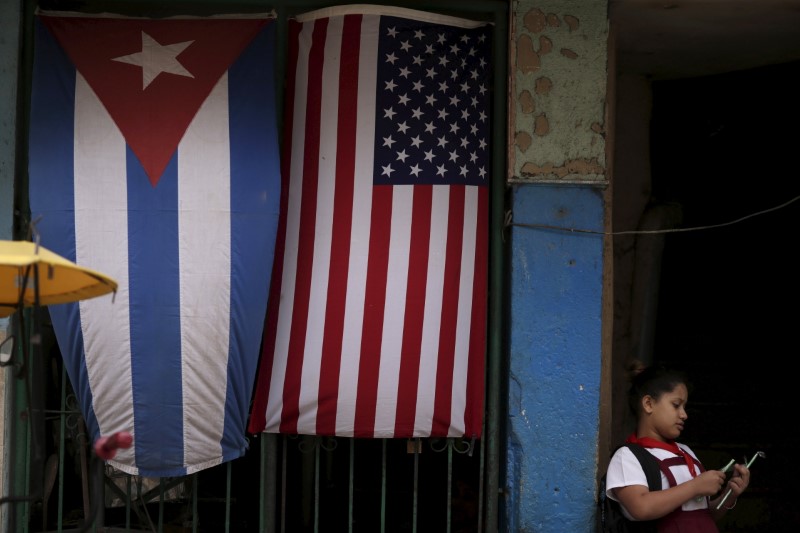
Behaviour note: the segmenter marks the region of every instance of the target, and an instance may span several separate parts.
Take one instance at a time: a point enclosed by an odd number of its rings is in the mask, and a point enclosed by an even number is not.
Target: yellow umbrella
[[[81,266],[32,242],[0,240],[0,318],[6,317],[14,313],[21,306],[32,306],[36,304],[34,265],[38,267],[39,297],[38,304],[43,306],[66,303],[91,298],[112,292],[116,293],[118,282],[103,274]]]

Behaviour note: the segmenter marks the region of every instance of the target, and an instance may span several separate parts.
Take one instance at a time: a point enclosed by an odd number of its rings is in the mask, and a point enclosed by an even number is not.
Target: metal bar
[[[316,437],[314,441],[315,444],[314,449],[315,458],[314,465],[314,529],[314,533],[319,533],[319,509],[320,503],[319,499],[320,469],[321,437]]]
[[[30,495],[30,469],[31,461],[32,435],[29,416],[25,425],[26,445],[25,461],[24,463],[25,467],[24,472],[22,477],[24,486],[23,494]],[[26,500],[21,503],[23,514],[22,533],[28,533],[29,529],[30,515],[31,509],[30,502]],[[27,376],[25,376],[24,398],[25,412],[29,414],[31,408],[29,389],[29,384]],[[30,358],[31,349],[29,345],[26,359]],[[25,367],[25,363],[23,363],[23,369],[26,374],[31,370]],[[25,337],[29,337],[32,333],[27,333]]]
[[[353,529],[354,490],[354,472],[355,450],[355,438],[349,439],[350,443],[349,454],[350,454],[349,461],[349,471],[348,504],[348,532],[352,533]]]
[[[482,441],[477,441],[479,447],[480,445],[479,466],[479,478],[478,497],[477,528],[476,533],[482,533],[484,530],[483,523],[484,503],[485,489],[484,491],[485,453],[485,447]]]
[[[159,478],[159,488],[158,521],[158,532],[163,533],[163,527],[164,505],[164,485],[163,478]]]
[[[61,531],[63,527],[64,472],[66,431],[66,420],[67,416],[66,409],[66,387],[67,383],[66,376],[66,366],[62,364],[61,379],[61,395],[60,404],[61,412],[59,416],[59,426],[60,430],[59,441],[58,499],[57,509],[58,507],[57,530]]]
[[[412,523],[412,531],[416,533],[417,527],[418,503],[419,472],[419,454],[421,450],[421,442],[420,438],[414,438],[414,457],[413,480],[413,500]]]
[[[500,403],[503,324],[503,287],[504,257],[503,234],[504,228],[506,161],[507,134],[506,130],[507,108],[507,74],[504,67],[507,63],[508,4],[498,2],[494,4],[494,30],[493,34],[494,64],[494,84],[495,95],[493,103],[492,168],[490,223],[490,250],[488,310],[487,391],[485,418],[487,422],[486,495],[486,532],[493,533],[498,530],[500,447],[500,435],[499,422],[501,414]]]
[[[16,532],[18,506],[22,503],[18,498],[24,493],[24,475],[17,475],[18,471],[24,472],[27,468],[26,457],[21,453],[28,448],[27,433],[19,419],[18,412],[20,406],[25,404],[24,399],[24,390],[19,384],[20,377],[18,367],[15,365],[7,370],[14,373],[6,382],[9,390],[7,394],[8,404],[6,412],[10,415],[8,426],[9,459],[7,466],[9,485],[8,519],[9,531]],[[22,310],[12,317],[16,328],[19,341],[15,345],[15,351],[12,355],[16,361],[23,360],[27,351],[26,342],[25,314],[27,310]]]
[[[92,475],[90,471],[89,462],[87,455],[86,445],[88,445],[88,435],[86,435],[87,429],[81,416],[75,426],[76,443],[78,448],[79,461],[82,483],[82,496],[84,520],[89,520],[91,513],[92,498],[90,493],[99,489],[91,487]]]
[[[275,517],[276,512],[277,482],[277,435],[273,434],[261,434],[261,468],[259,480],[261,498],[259,504],[259,531],[267,533],[274,533],[276,524]]]
[[[126,475],[126,502],[125,521],[126,529],[130,529],[131,525],[131,510],[133,503],[131,498],[132,488],[132,475]]]
[[[197,473],[193,473],[192,476],[192,532],[197,533],[198,529],[198,501],[199,481],[199,477]]]
[[[29,358],[28,389],[29,400],[28,411],[28,421],[31,434],[31,461],[29,465],[30,472],[28,492],[31,496],[38,499],[43,495],[43,480],[45,445],[45,428],[44,407],[45,403],[44,382],[44,372],[41,325],[40,286],[40,269],[38,264],[33,264],[34,279],[34,305],[32,311],[32,327],[30,359]],[[37,247],[39,240],[37,235],[36,239]]]
[[[231,489],[232,467],[232,462],[228,461],[226,464],[226,488],[225,511],[225,532],[228,533],[230,532],[231,504]]]
[[[144,501],[148,501],[155,496],[156,491],[165,493],[174,488],[182,484],[184,481],[184,477],[177,477],[175,478],[166,478],[170,481],[165,481],[165,478],[160,478],[158,487],[144,492],[139,491],[140,499]],[[142,479],[140,475],[140,480]]]
[[[386,447],[387,439],[381,439],[382,453],[381,459],[382,463],[381,490],[381,499],[380,503],[381,507],[380,520],[380,528],[381,532],[385,532],[386,522],[386,484],[387,474]]]
[[[262,532],[266,531],[266,526],[267,488],[267,473],[269,470],[266,465],[268,456],[266,439],[262,433],[262,437],[260,440],[260,445],[259,449],[260,453],[260,463],[261,467],[259,473],[259,512],[258,531]]]
[[[286,435],[282,435],[282,467],[281,486],[282,490],[281,495],[281,533],[285,533],[286,521],[286,484],[287,462],[287,439]]]
[[[125,499],[127,502],[130,498],[130,494],[124,491],[118,487],[113,483],[109,481],[108,483],[110,487],[112,492],[121,499]]]
[[[453,457],[453,439],[448,437],[447,442],[447,492],[446,515],[446,533],[450,533],[451,529],[452,509],[452,489],[453,467],[452,459]]]

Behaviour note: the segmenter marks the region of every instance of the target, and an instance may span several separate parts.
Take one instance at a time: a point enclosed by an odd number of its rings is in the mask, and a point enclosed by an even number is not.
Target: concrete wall
[[[606,108],[608,78],[607,44],[608,40],[607,2],[596,1],[519,1],[512,19],[510,128],[513,142],[509,161],[513,223],[510,233],[510,345],[506,465],[504,531],[559,533],[566,531],[591,531],[593,526],[603,351],[610,345],[603,328],[604,279],[607,181]]]
[[[508,531],[547,533],[591,530],[596,469],[599,394],[600,390],[602,270],[603,237],[595,234],[575,234],[516,226],[512,231],[510,355],[507,456]],[[569,227],[603,231],[603,200],[601,192],[590,187],[515,186],[514,197],[515,222]]]

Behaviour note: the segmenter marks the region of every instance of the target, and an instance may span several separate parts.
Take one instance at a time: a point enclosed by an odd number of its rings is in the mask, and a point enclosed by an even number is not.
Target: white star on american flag
[[[383,117],[378,121],[375,167],[378,173],[392,179],[392,183],[458,183],[485,184],[488,159],[489,123],[487,119],[489,75],[487,59],[491,49],[485,43],[486,27],[469,30],[439,26],[434,30],[421,21],[418,26],[385,27],[378,53],[386,60],[379,65],[379,90],[377,104]]]

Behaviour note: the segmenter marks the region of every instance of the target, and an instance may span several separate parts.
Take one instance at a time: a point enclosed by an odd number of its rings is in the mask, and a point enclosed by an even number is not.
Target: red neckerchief
[[[680,448],[674,441],[664,442],[648,437],[638,438],[635,432],[626,438],[626,443],[634,443],[646,448],[657,448],[665,450],[683,458],[687,464],[692,478],[697,476],[694,463],[691,457]]]

